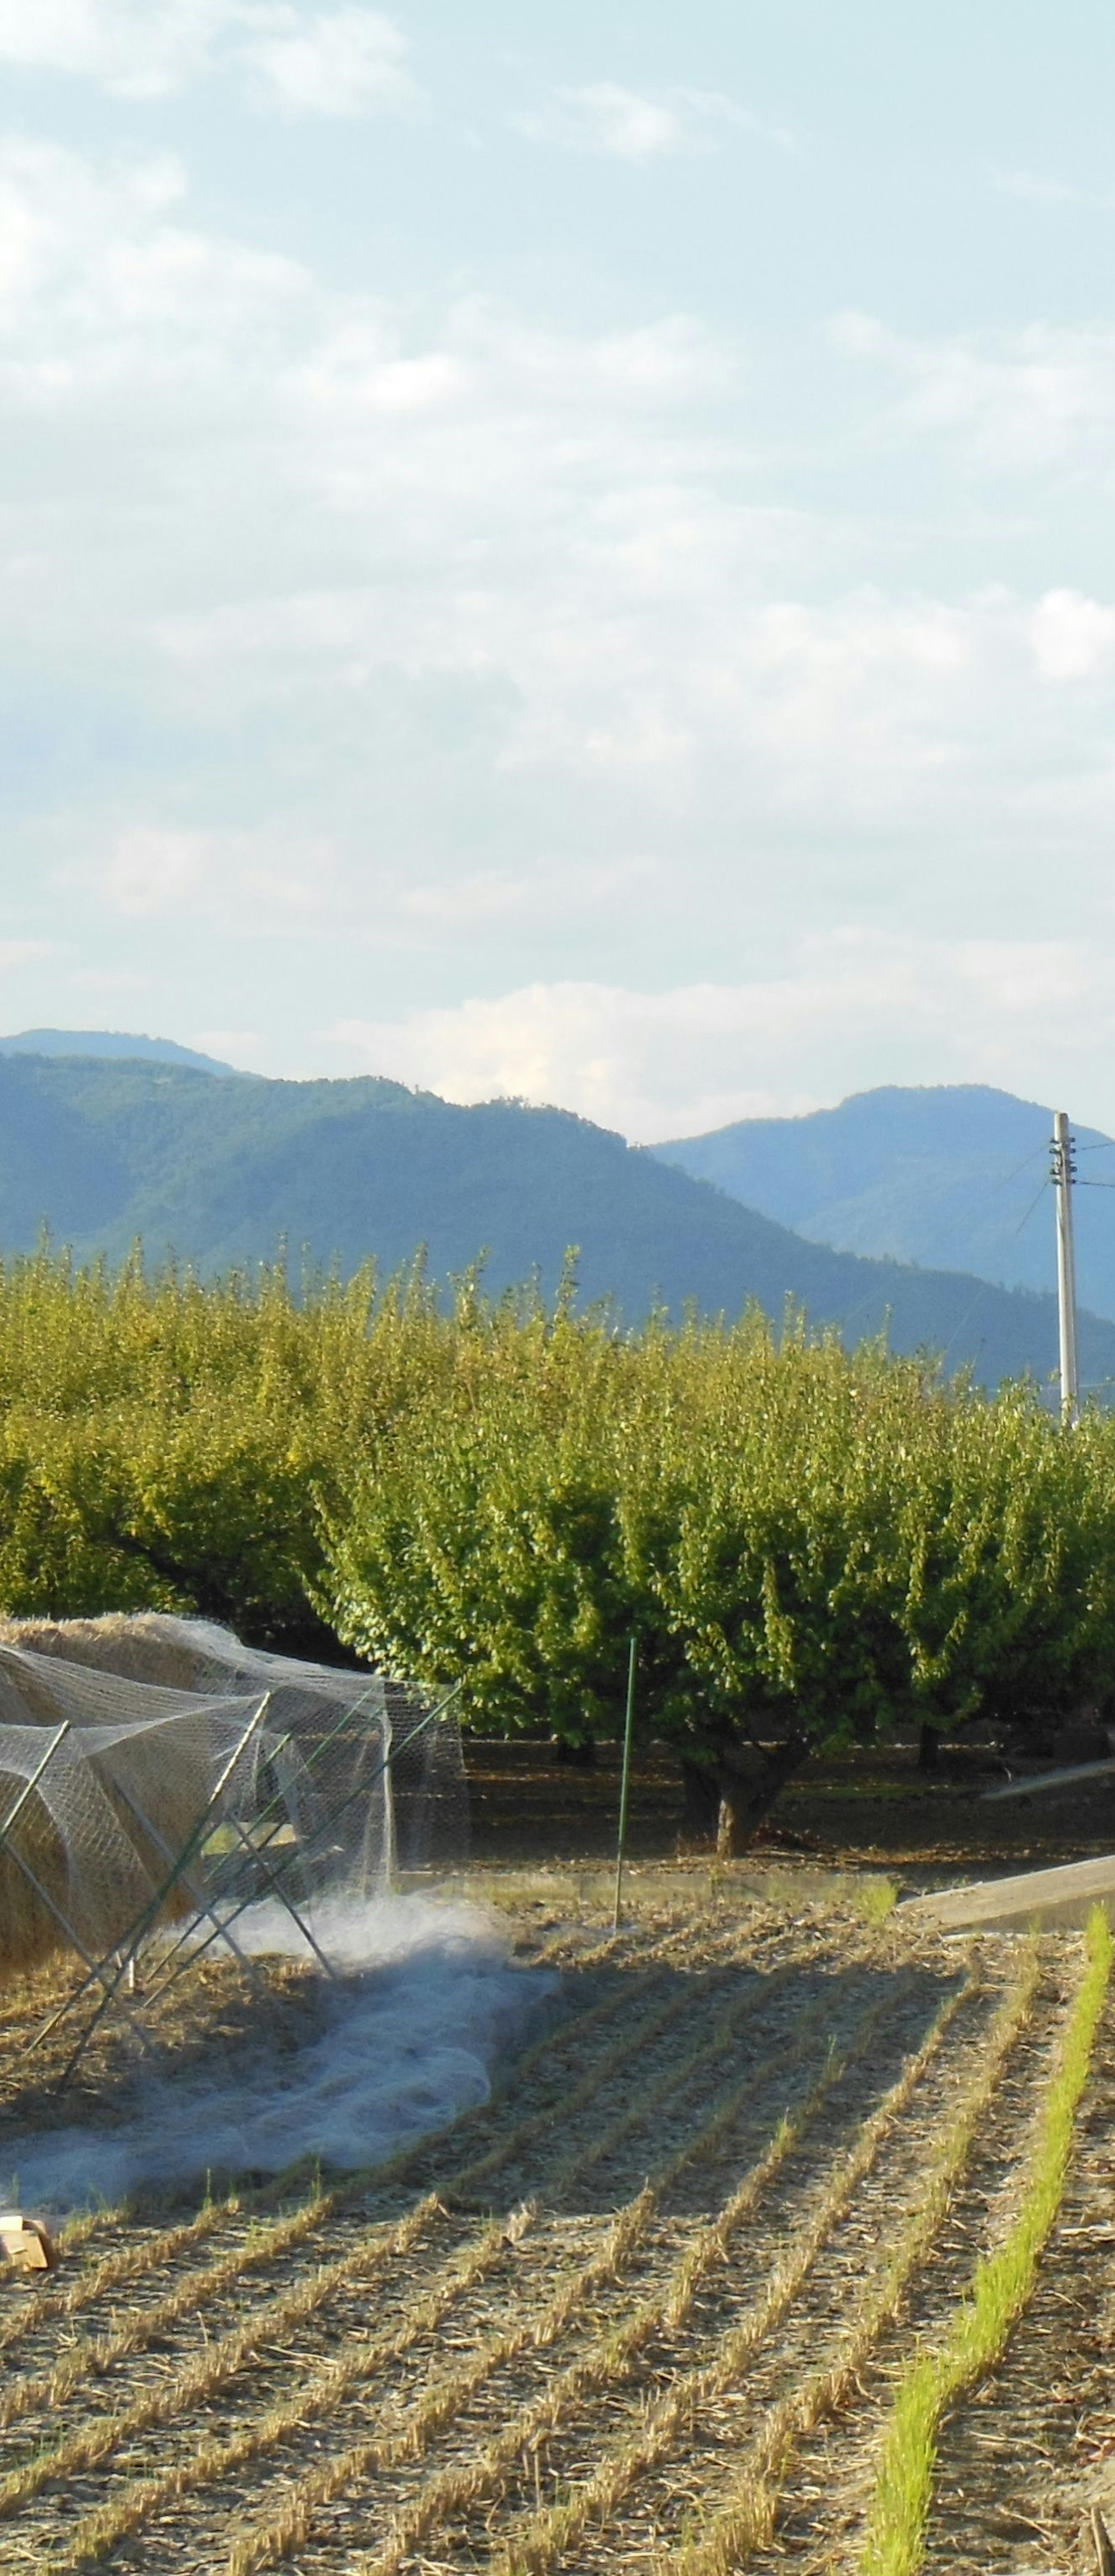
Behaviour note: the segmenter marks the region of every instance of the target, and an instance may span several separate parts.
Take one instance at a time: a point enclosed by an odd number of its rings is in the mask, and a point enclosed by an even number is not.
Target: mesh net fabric
[[[43,1759],[45,1730],[70,1727],[26,1801],[9,1838],[25,1867],[0,1850],[0,1955],[13,1965],[45,1956],[69,1932],[97,1958],[127,1938],[144,1914],[182,1917],[209,1907],[223,1916],[278,1882],[299,1905],[334,1896],[371,1896],[398,1875],[461,1856],[468,1825],[459,1727],[449,1712],[406,1741],[436,1704],[437,1693],[383,1676],[304,1663],[245,1647],[231,1632],[206,1622],[148,1613],[137,1617],[7,1628],[0,1650],[0,1819]],[[198,1842],[168,1899],[158,1904],[172,1867],[196,1833]],[[244,1743],[251,1720],[266,1697],[264,1719]]]

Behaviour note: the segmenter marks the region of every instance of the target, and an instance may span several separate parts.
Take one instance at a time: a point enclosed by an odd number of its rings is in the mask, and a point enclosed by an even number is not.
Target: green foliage
[[[469,1287],[452,1318],[427,1317],[427,1364],[400,1411],[383,1416],[374,1456],[326,1522],[327,1594],[338,1631],[367,1654],[441,1678],[463,1672],[469,1710],[489,1725],[539,1724],[573,1735],[617,1729],[628,1633],[640,1633],[640,1702],[688,1760],[757,1808],[785,1773],[819,1740],[863,1741],[901,1720],[948,1727],[981,1713],[1048,1722],[1086,1698],[1106,1698],[1115,1632],[1115,1502],[1111,1422],[1097,1417],[1068,1439],[1027,1386],[992,1401],[870,1344],[852,1356],[791,1319],[779,1342],[757,1312],[732,1329],[693,1321],[678,1333],[657,1319],[636,1337],[537,1303],[488,1305]]]
[[[43,1255],[0,1272],[0,1606],[9,1613],[46,1616],[92,1615],[108,1609],[174,1608],[222,1618],[260,1642],[316,1640],[320,1629],[308,1595],[321,1572],[318,1502],[329,1493],[341,1440],[345,1354],[364,1355],[369,1282],[343,1292],[328,1287],[300,1313],[278,1273],[250,1291],[242,1280],[205,1290],[190,1278],[148,1282],[137,1259],[114,1279],[102,1270],[81,1274]]]
[[[437,1681],[463,1676],[466,1716],[489,1729],[544,1728],[580,1739],[621,1723],[628,1637],[639,1632],[639,1710],[695,1770],[752,1817],[814,1743],[867,1740],[901,1721],[949,1728],[977,1714],[1045,1725],[1088,1700],[1107,1705],[1115,1663],[1115,1424],[1098,1414],[1067,1436],[1025,1384],[993,1400],[870,1343],[851,1356],[791,1316],[779,1337],[755,1310],[734,1326],[658,1318],[627,1335],[605,1314],[577,1315],[570,1280],[552,1308],[532,1294],[491,1301],[469,1277],[448,1312],[417,1272],[378,1293],[372,1276],[319,1280],[295,1299],[281,1270],[204,1287],[190,1275],[75,1270],[45,1253],[0,1270],[0,1608],[52,1616],[153,1605],[224,1617],[253,1639],[321,1651],[337,1639],[375,1661]]]

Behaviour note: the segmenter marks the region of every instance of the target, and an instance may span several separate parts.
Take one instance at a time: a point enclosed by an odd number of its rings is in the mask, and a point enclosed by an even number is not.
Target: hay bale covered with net
[[[40,1656],[50,1656],[140,1682],[187,1691],[201,1690],[214,1675],[214,1659],[203,1643],[209,1623],[150,1613],[113,1613],[96,1617],[57,1621],[12,1618],[0,1620],[0,1646],[12,1645]],[[215,1629],[213,1635],[237,1644],[227,1631]]]
[[[150,1613],[68,1622],[0,1622],[0,1821],[30,1782],[53,1729],[67,1728],[0,1850],[0,1958],[10,1969],[37,1964],[65,1945],[101,1959],[145,1918],[148,1938],[164,1919],[237,1898],[280,1861],[302,1903],[334,1895],[369,1896],[404,1871],[462,1855],[468,1803],[456,1723],[427,1724],[433,1695],[381,1675],[309,1664],[254,1650],[214,1623]]]

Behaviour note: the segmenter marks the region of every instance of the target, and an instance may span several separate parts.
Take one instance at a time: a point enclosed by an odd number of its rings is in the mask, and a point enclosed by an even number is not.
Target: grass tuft
[[[882,1875],[861,1875],[853,1881],[849,1890],[849,1901],[854,1911],[865,1924],[876,1926],[888,1920],[898,1904],[899,1890],[895,1881]]]

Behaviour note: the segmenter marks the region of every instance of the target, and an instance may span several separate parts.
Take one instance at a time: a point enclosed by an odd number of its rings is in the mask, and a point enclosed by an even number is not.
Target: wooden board
[[[1115,1855],[1089,1860],[938,1891],[905,1902],[900,1909],[903,1920],[951,1930],[986,1928],[1024,1931],[1032,1924],[1082,1928],[1096,1903],[1104,1905],[1115,1927]]]
[[[42,2223],[18,2211],[0,2211],[0,2262],[20,2272],[37,2272],[51,2269],[57,2258],[49,2233]]]

